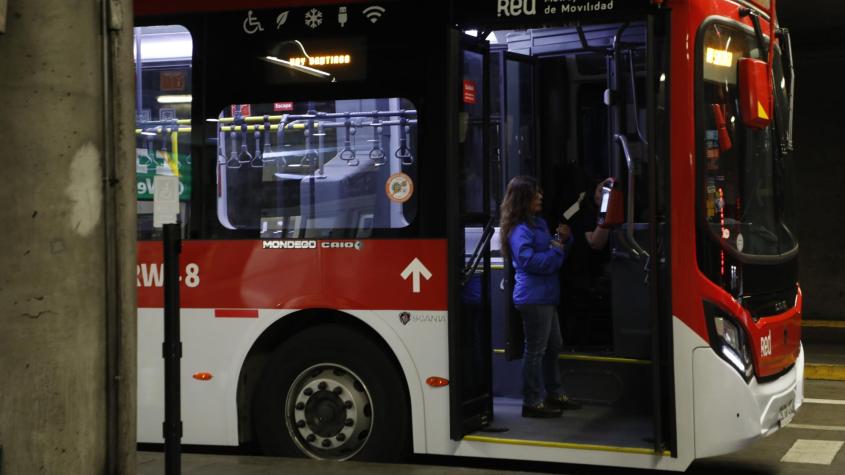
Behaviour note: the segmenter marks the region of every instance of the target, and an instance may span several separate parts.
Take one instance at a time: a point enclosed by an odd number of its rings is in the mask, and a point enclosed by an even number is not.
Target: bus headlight
[[[720,315],[718,310],[713,305],[705,304],[708,316],[711,341],[711,345],[717,353],[739,372],[747,382],[752,378],[754,370],[746,333],[740,324],[731,318]]]

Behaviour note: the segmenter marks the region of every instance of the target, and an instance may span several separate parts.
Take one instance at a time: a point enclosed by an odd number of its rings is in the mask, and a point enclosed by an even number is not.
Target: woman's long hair
[[[516,176],[509,181],[500,209],[500,241],[503,258],[509,259],[511,254],[509,243],[510,234],[517,225],[524,222],[533,222],[532,202],[535,196],[540,189],[538,181],[534,178],[529,176]]]

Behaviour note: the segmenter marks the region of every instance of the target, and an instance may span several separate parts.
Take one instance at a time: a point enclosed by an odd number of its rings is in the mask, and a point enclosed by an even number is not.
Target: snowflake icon
[[[305,24],[313,29],[317,28],[322,22],[322,12],[315,8],[310,9],[305,15]]]

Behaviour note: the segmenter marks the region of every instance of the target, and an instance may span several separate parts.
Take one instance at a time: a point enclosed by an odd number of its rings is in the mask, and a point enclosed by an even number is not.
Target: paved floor
[[[842,346],[845,341],[845,322],[808,321],[802,328],[802,340],[807,354],[806,361],[807,364],[822,364],[845,365],[845,347]]]
[[[686,473],[698,475],[736,475],[839,475],[845,473],[845,381],[807,381],[805,387],[806,402],[790,425],[747,449],[732,455],[696,461]],[[445,457],[416,457],[414,465],[392,465],[349,462],[329,463],[300,459],[288,459],[261,457],[182,454],[182,473],[186,475],[202,475],[327,474],[391,474],[398,473],[416,475],[453,474],[480,475],[534,473],[581,474],[641,474],[650,472],[638,470],[627,470],[555,464],[528,464],[511,461],[484,461]],[[164,475],[164,458],[162,453],[140,452],[138,459],[138,475]]]
[[[790,425],[749,448],[731,455],[698,461],[687,471],[692,474],[717,474],[722,475],[745,474],[754,475],[797,475],[801,474],[816,475],[839,475],[845,472],[845,450],[841,449],[845,441],[845,381],[805,381],[805,403]]]
[[[406,465],[351,462],[320,462],[309,460],[259,457],[186,454],[182,454],[182,475],[277,475],[281,474],[288,475],[362,475],[379,474],[438,475],[446,473],[460,475],[514,475],[527,472],[492,470],[438,465]],[[137,475],[164,475],[164,454],[141,451],[138,455],[138,468]]]

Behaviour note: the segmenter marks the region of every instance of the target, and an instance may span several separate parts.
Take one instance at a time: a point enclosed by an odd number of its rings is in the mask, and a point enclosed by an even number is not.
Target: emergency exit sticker
[[[476,104],[477,100],[477,95],[476,82],[472,80],[463,80],[463,102],[466,104]]]
[[[251,115],[251,104],[236,104],[231,106],[231,117],[235,117],[239,115],[242,117],[247,117]]]
[[[292,111],[294,107],[292,106],[294,106],[293,102],[274,102],[273,109],[274,107],[274,112],[288,111]]]

